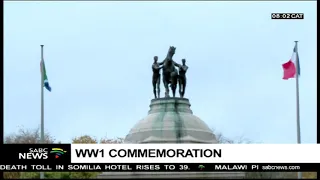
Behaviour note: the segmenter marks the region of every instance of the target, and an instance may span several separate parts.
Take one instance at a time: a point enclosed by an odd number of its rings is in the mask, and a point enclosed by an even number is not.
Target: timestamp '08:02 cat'
[[[271,13],[271,19],[304,19],[304,13]]]

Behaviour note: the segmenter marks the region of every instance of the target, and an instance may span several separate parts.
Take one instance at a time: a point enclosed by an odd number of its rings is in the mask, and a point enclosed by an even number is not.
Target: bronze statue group
[[[165,89],[165,97],[170,97],[169,94],[169,85],[170,85],[173,97],[175,97],[175,95],[177,84],[179,84],[179,93],[181,98],[183,98],[184,97],[187,79],[186,78],[186,71],[188,70],[188,66],[186,64],[186,60],[182,58],[182,64],[179,64],[175,62],[172,58],[175,53],[176,48],[172,46],[170,46],[166,57],[162,62],[158,63],[158,57],[154,55],[154,62],[152,66],[153,74],[152,80],[154,96],[156,98],[160,98],[160,78],[161,80],[160,72],[161,68],[162,70],[162,76]],[[179,71],[175,68],[178,67]]]

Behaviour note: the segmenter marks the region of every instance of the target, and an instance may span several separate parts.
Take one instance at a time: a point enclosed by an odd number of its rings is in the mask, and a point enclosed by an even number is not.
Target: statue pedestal
[[[191,105],[188,99],[184,98],[160,98],[151,100],[150,109],[147,116],[141,120],[132,128],[128,134],[125,139],[125,143],[132,143],[136,144],[143,143],[205,143],[212,144],[217,143],[215,136],[210,128],[199,117],[195,116],[190,108]]]
[[[148,143],[152,144],[157,143],[162,143],[166,144],[171,143],[195,143],[193,144],[201,143],[214,144],[218,143],[215,136],[210,128],[201,119],[194,115],[190,107],[191,106],[189,100],[185,98],[159,98],[151,100],[150,109],[148,115],[137,123],[130,131],[126,137],[124,142],[133,144]],[[104,172],[97,177],[103,179],[241,179],[245,177],[245,172]]]

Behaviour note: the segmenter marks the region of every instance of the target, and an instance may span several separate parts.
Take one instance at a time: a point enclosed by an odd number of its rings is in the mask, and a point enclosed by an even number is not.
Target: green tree
[[[97,144],[97,139],[88,135],[84,135],[82,136],[76,137],[72,139],[72,144]]]
[[[75,144],[97,144],[99,142],[101,144],[119,144],[123,143],[124,139],[122,138],[118,138],[120,137],[112,139],[106,137],[102,138],[98,141],[97,138],[93,137],[92,137],[89,135],[81,135],[83,136],[76,137],[72,139],[72,143]]]
[[[317,172],[304,172],[302,173],[303,179],[317,179]]]
[[[110,139],[106,137],[102,138],[100,140],[101,145],[102,144],[122,144],[124,142],[124,138],[120,138],[118,137],[114,139]]]

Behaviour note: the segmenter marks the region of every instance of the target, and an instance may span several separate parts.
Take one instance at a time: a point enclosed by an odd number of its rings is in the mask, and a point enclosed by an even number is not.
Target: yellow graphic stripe
[[[60,148],[52,148],[53,151],[57,150],[55,151],[60,151],[67,152]]]

